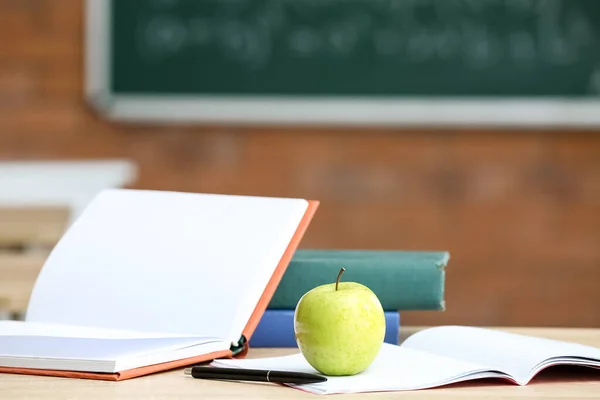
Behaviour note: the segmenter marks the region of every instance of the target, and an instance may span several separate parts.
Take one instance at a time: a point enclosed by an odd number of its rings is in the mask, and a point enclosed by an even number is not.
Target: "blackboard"
[[[393,124],[465,123],[590,125],[600,123],[600,2],[596,0],[89,0],[88,5],[88,94],[94,104],[116,118],[246,122],[315,122]]]

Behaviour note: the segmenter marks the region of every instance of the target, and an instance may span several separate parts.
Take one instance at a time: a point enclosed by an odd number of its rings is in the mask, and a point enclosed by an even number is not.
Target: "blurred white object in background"
[[[69,225],[77,218],[86,206],[97,193],[105,189],[125,187],[133,182],[137,173],[136,165],[128,160],[105,160],[67,161],[12,161],[0,162],[0,207],[67,207],[69,211]]]

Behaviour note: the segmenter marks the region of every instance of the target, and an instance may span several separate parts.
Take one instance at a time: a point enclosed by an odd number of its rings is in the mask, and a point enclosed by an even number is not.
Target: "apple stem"
[[[336,280],[335,291],[337,291],[341,276],[345,270],[346,269],[342,267],[339,272]]]

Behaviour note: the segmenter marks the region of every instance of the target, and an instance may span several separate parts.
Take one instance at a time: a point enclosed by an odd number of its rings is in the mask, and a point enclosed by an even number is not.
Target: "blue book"
[[[267,309],[258,324],[249,342],[249,346],[257,348],[272,347],[297,347],[294,332],[294,310],[271,309]],[[385,311],[386,327],[386,333],[384,338],[384,342],[392,344],[398,344],[399,331],[400,325],[400,314],[396,311]]]

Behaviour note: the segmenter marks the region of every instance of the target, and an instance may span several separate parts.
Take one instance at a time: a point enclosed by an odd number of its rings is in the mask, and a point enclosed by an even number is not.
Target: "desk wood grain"
[[[92,398],[101,400],[124,399],[214,399],[225,400],[242,398],[246,400],[263,399],[284,399],[331,397],[313,395],[289,388],[267,383],[225,382],[199,380],[184,376],[182,368],[177,370],[120,382],[111,382],[0,374],[0,396],[3,400],[24,399],[56,400],[61,399],[85,399]],[[548,370],[527,386],[518,386],[495,380],[476,381],[440,388],[417,391],[338,395],[334,396],[351,399],[358,398],[389,399],[428,398],[453,399],[474,398],[483,398],[487,400],[513,398],[543,398],[598,399],[600,395],[600,371],[589,368],[572,371]],[[583,344],[600,347],[600,329],[526,328],[501,328],[509,331],[577,342]],[[262,357],[295,353],[297,349],[252,349],[248,357]],[[414,332],[414,328],[407,328],[408,333]]]

